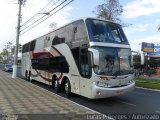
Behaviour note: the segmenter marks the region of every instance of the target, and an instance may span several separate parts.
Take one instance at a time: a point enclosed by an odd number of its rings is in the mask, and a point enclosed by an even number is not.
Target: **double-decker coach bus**
[[[65,92],[69,98],[73,93],[87,97],[92,99],[109,97],[118,95],[130,92],[134,89],[135,83],[133,80],[133,71],[131,49],[128,41],[120,25],[109,21],[92,18],[86,18],[84,19],[80,19],[64,26],[40,37],[29,42],[23,45],[22,56],[22,75],[26,77],[27,80],[32,81],[33,79],[50,85],[54,88],[56,92]]]

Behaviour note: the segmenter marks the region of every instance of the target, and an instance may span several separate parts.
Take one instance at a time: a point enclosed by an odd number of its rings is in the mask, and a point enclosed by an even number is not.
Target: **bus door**
[[[72,86],[71,84],[73,92],[80,95],[80,77],[78,69],[79,69],[79,48],[77,47],[75,48],[74,48],[70,51],[72,51],[72,56],[73,54],[74,60],[76,62],[71,61],[69,61],[73,63],[71,63],[72,67],[69,67],[72,69],[71,76],[71,82]]]
[[[84,96],[89,96],[90,94],[92,82],[90,78],[91,78],[91,62],[90,51],[89,53],[88,48],[84,47],[83,49],[83,47],[78,50],[80,50],[79,53],[79,58],[80,62],[79,66],[80,76],[80,86],[81,94]]]
[[[80,83],[79,79],[80,81],[79,76],[79,74],[75,73],[71,73],[71,79],[73,80],[72,83],[73,92],[80,95],[80,86],[79,81]]]

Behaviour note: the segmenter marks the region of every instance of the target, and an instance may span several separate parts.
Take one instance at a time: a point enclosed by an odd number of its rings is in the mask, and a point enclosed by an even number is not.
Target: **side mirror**
[[[133,56],[131,54],[130,58],[130,62],[131,60],[130,66],[133,67]]]
[[[97,66],[99,66],[99,51],[95,49],[91,48],[88,48],[89,51],[93,53],[93,64]]]

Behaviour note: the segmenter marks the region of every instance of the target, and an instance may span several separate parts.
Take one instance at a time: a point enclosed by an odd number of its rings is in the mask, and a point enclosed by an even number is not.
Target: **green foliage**
[[[139,79],[141,78],[135,80],[136,82],[136,86],[141,87],[155,89],[159,89],[160,91],[160,80],[155,80],[143,79]]]
[[[0,54],[2,56],[8,56],[9,55],[9,51],[7,49],[3,49],[1,53]]]
[[[147,58],[145,58],[145,62],[144,65],[141,65],[141,58],[140,54],[137,54],[133,55],[133,60],[135,69],[136,68],[146,68],[146,70],[148,65],[152,68],[158,67],[156,66],[159,64],[158,61],[157,61],[153,59],[147,60]],[[155,73],[155,71],[152,72]]]
[[[133,56],[133,60],[136,64],[140,64],[141,62],[141,56],[138,54],[134,55]]]
[[[133,61],[135,70],[136,69],[140,68],[144,68],[144,65],[141,65],[141,58],[140,54],[136,54],[134,55],[133,56]]]
[[[93,10],[94,15],[95,13],[97,17],[103,19],[113,21],[121,24],[120,16],[121,16],[123,12],[123,8],[121,4],[120,6],[119,0],[104,0],[104,3],[100,5],[99,4],[94,12]]]

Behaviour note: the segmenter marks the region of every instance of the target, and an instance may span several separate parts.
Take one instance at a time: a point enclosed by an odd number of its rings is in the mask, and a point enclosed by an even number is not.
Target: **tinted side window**
[[[53,38],[52,45],[56,45],[62,43],[66,42],[65,41],[65,38],[60,38],[57,36],[56,36]]]
[[[23,44],[22,53],[24,53],[29,51],[30,42],[28,43],[24,45]]]
[[[66,33],[65,28],[66,27],[59,29],[55,31],[55,35],[52,41],[52,45],[57,45],[58,44],[65,43],[65,38],[66,40],[65,31]]]
[[[25,53],[25,45],[23,45],[22,49],[22,53]]]
[[[30,45],[30,51],[34,51],[36,42],[36,40],[35,40],[31,42]]]
[[[68,73],[69,71],[69,65],[66,60],[64,56],[59,56],[57,57],[49,57],[51,58],[47,57],[37,58],[31,59],[32,67],[33,69],[44,70],[50,70],[54,72],[59,72]]]

